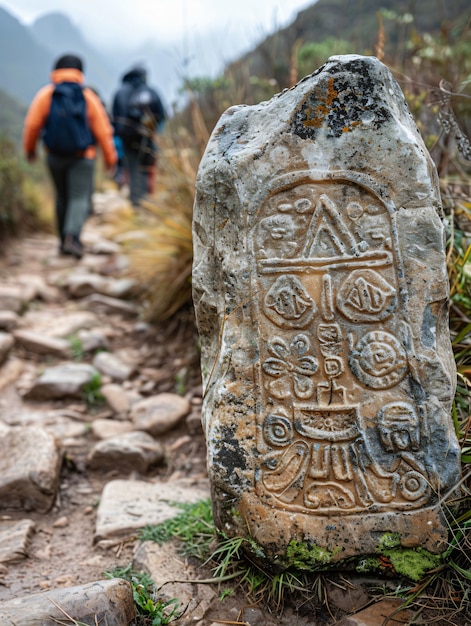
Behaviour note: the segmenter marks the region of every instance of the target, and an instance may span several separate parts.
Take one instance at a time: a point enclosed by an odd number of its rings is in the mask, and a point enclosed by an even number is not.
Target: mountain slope
[[[22,131],[23,121],[27,108],[14,98],[0,89],[0,137],[4,137],[13,141],[16,145],[20,145]]]
[[[64,13],[54,12],[38,18],[31,27],[31,32],[39,43],[50,52],[54,59],[69,51],[80,55],[84,62],[84,67],[87,84],[98,89],[103,99],[108,100],[112,92],[116,87],[114,76],[115,72],[111,69],[110,65],[84,38],[79,30]]]
[[[250,68],[250,74],[260,77],[275,78],[281,88],[290,85],[289,75],[292,53],[296,46],[311,43],[318,44],[327,40],[345,42],[350,53],[373,54],[378,37],[379,25],[378,12],[383,14],[382,20],[386,37],[385,52],[391,58],[404,53],[404,44],[412,32],[422,33],[426,32],[435,33],[446,32],[449,23],[458,18],[471,19],[471,6],[468,0],[388,0],[320,0],[299,13],[292,24],[266,38],[256,47],[226,68],[237,72],[237,67],[245,66]],[[314,71],[317,67],[311,67],[308,72]]]
[[[0,57],[2,61],[0,65],[0,88],[25,103],[29,103],[36,91],[43,85],[47,83],[52,60],[50,53],[41,46],[27,28],[0,6]]]

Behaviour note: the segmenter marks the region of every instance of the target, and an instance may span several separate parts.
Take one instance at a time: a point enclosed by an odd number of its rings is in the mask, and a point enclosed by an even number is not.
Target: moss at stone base
[[[428,571],[437,567],[441,564],[442,560],[440,555],[435,555],[420,547],[414,549],[397,547],[395,548],[387,549],[383,551],[384,556],[390,560],[395,572],[415,582],[419,581],[424,575]]]
[[[340,549],[334,551],[330,551],[317,545],[300,542],[293,540],[288,544],[286,551],[286,559],[289,564],[289,568],[304,571],[315,571],[320,566],[324,566],[332,562],[334,556]]]
[[[399,547],[401,544],[401,537],[400,533],[394,532],[386,532],[381,537],[378,545],[380,553],[387,549]]]
[[[401,538],[399,533],[385,533],[380,542],[378,553],[339,560],[335,558],[340,549],[331,551],[311,543],[292,540],[287,546],[285,555],[277,560],[277,568],[293,571],[313,572],[334,570],[339,571],[355,571],[359,573],[375,573],[390,576],[401,576],[415,582],[419,581],[424,576],[426,572],[439,566],[442,561],[441,555],[433,554],[420,547],[414,548],[405,548],[400,545]],[[250,545],[249,550],[254,553],[254,545]]]

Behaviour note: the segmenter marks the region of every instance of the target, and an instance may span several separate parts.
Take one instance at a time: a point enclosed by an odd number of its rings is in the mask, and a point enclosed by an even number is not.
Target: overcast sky
[[[72,21],[82,29],[86,25],[91,39],[95,40],[99,37],[103,45],[114,44],[118,41],[126,47],[147,39],[157,39],[163,44],[182,44],[193,36],[201,36],[218,28],[222,33],[227,32],[232,36],[235,31],[240,38],[240,50],[246,50],[255,42],[293,20],[298,11],[314,3],[315,0],[103,0],[0,0],[0,5],[24,22],[29,23],[42,14],[53,11],[60,11],[68,14]]]

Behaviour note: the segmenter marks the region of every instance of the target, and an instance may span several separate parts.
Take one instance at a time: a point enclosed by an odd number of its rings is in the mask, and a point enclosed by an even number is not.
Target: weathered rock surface
[[[188,400],[176,394],[170,393],[163,393],[156,396],[152,396],[135,403],[132,407],[130,413],[130,417],[134,422],[136,429],[146,431],[155,436],[160,435],[170,430],[174,427],[190,412],[191,406]]]
[[[116,414],[125,414],[129,411],[131,404],[127,393],[120,385],[114,384],[102,385],[101,391],[107,403]]]
[[[13,311],[15,313],[20,313],[23,308],[28,301],[28,297],[35,294],[26,293],[25,287],[17,285],[12,285],[4,283],[0,283],[0,309]]]
[[[51,507],[55,499],[58,486],[60,473],[61,455],[57,447],[54,437],[41,428],[29,427],[13,427],[0,432],[0,509],[7,510],[35,510],[41,512],[47,512]]]
[[[82,272],[74,273],[67,277],[66,286],[71,296],[78,298],[84,297],[94,293],[101,293],[106,294],[109,281],[108,279],[98,274]]]
[[[97,329],[93,330],[88,330],[82,329],[77,332],[77,338],[81,345],[83,352],[93,352],[101,349],[108,350],[109,346],[109,342],[106,336]]]
[[[135,369],[135,367],[131,364],[126,363],[115,354],[103,351],[96,354],[93,360],[94,367],[106,376],[108,376],[114,380],[123,382],[131,377]]]
[[[161,443],[155,441],[149,434],[142,432],[134,431],[111,437],[97,443],[92,449],[88,457],[88,464],[91,469],[116,469],[122,471],[135,471],[144,474],[152,467],[160,463],[164,457],[164,448]]]
[[[67,363],[48,368],[40,375],[26,395],[27,398],[42,399],[48,399],[68,397],[80,397],[83,391],[85,385],[91,382],[99,373],[92,365],[84,363]]]
[[[33,521],[29,519],[21,520],[0,520],[0,563],[15,561],[22,559],[28,556],[28,547],[30,538],[35,529],[35,525]]]
[[[121,299],[94,293],[82,299],[81,302],[82,306],[88,310],[100,313],[120,314],[124,316],[136,316],[139,310],[138,307],[134,304]]]
[[[27,325],[32,332],[40,333],[44,333],[52,337],[65,338],[72,336],[79,332],[80,330],[89,329],[98,324],[98,319],[94,314],[88,311],[80,311],[62,312],[60,316],[56,316],[54,320],[54,324],[51,324],[51,314],[47,311],[30,311],[22,318],[24,324]]]
[[[11,332],[18,324],[19,317],[14,311],[0,310],[0,330]]]
[[[102,440],[107,439],[131,432],[135,430],[134,424],[128,420],[119,421],[111,419],[95,419],[91,425],[91,431],[96,438]]]
[[[266,552],[267,560],[280,569],[291,564],[287,546],[327,550],[329,562],[378,551],[385,533],[398,533],[402,547],[422,546],[436,553],[445,549],[448,531],[437,505],[437,496],[457,483],[460,471],[459,450],[450,419],[456,376],[447,320],[448,287],[440,197],[436,172],[398,86],[388,69],[374,57],[333,56],[321,69],[292,88],[257,106],[234,106],[222,116],[213,133],[199,168],[194,219],[194,299],[201,342],[205,398],[203,412],[217,526],[232,535],[250,535]]]
[[[41,355],[50,355],[59,358],[69,358],[71,355],[71,347],[70,342],[64,339],[46,336],[46,335],[24,330],[18,330],[13,332],[13,335],[16,341],[19,344],[25,349],[33,353]]]
[[[80,623],[89,626],[94,626],[99,623],[105,623],[109,626],[127,626],[135,616],[134,604],[131,584],[121,578],[94,582],[85,585],[53,590],[0,603],[0,619],[3,626],[55,626],[62,623]]]
[[[406,609],[399,610],[402,604],[401,600],[388,599],[382,600],[360,611],[354,615],[346,617],[338,622],[336,626],[375,626],[378,624],[383,624],[385,621],[392,626],[406,625],[411,623],[410,619],[413,619],[413,611]]]
[[[95,541],[116,537],[123,537],[132,535],[139,529],[147,525],[155,525],[175,516],[177,508],[170,503],[193,503],[209,497],[209,486],[206,480],[195,480],[183,479],[178,481],[149,483],[143,481],[127,480],[115,480],[107,483],[103,491],[97,513],[95,535]]]

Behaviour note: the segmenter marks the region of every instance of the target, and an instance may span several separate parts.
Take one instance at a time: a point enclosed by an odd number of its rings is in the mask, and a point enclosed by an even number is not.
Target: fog
[[[206,35],[213,37],[219,32],[223,41],[230,42],[232,55],[245,50],[261,38],[293,20],[298,11],[314,3],[306,0],[239,0],[235,3],[218,0],[86,0],[80,2],[74,0],[1,0],[0,4],[26,24],[48,12],[59,11],[67,14],[71,19],[91,41],[99,40],[102,47],[113,47],[119,45],[125,48],[131,48],[148,40],[162,44],[191,48],[193,39],[197,40]]]

